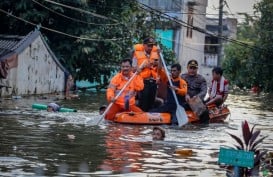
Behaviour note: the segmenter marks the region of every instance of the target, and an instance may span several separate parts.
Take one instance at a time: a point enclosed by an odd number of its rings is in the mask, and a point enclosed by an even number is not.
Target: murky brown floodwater
[[[30,109],[33,103],[49,103],[55,98],[41,99],[34,97],[12,100],[2,100],[0,116],[0,176],[85,176],[196,176],[213,177],[226,176],[225,171],[217,165],[219,148],[225,145],[231,146],[234,141],[228,136],[227,132],[239,134],[242,120],[248,120],[251,125],[257,124],[257,129],[262,129],[261,136],[268,135],[261,147],[273,151],[273,106],[271,102],[263,103],[263,98],[251,95],[231,95],[227,103],[232,113],[229,120],[223,124],[211,124],[207,126],[193,126],[182,129],[176,129],[165,126],[167,134],[165,141],[159,142],[151,142],[151,126],[142,126],[111,124],[103,124],[99,126],[91,126],[86,123],[99,118],[97,108],[104,103],[104,94],[82,94],[80,100],[62,100],[56,102],[64,106],[79,109],[78,113],[52,113]],[[192,156],[184,157],[174,154],[175,149],[184,148],[193,150]]]

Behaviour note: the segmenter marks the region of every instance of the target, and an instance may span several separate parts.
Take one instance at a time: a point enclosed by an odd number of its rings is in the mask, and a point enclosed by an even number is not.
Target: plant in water
[[[267,136],[266,136],[259,138],[258,138],[261,132],[260,130],[254,130],[255,126],[255,125],[250,129],[249,125],[247,121],[243,121],[242,124],[242,138],[239,137],[235,135],[228,133],[233,139],[235,139],[238,144],[234,145],[235,146],[237,150],[251,151],[254,152],[254,164],[253,168],[240,167],[239,169],[239,175],[237,176],[246,176],[244,177],[253,176],[258,176],[259,174],[259,169],[261,164],[261,160],[262,158],[267,152],[268,151],[259,149],[259,146],[262,142]],[[235,172],[236,175],[238,172]],[[236,169],[235,167],[234,170]]]
[[[262,173],[263,177],[268,177],[273,175],[273,152],[268,152],[264,159],[263,160],[262,165],[261,163]]]

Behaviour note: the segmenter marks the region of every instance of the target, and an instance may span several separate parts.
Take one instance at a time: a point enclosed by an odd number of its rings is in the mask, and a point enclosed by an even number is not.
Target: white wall
[[[8,92],[2,90],[2,96],[14,94],[16,95],[37,94],[50,93],[64,91],[65,87],[65,79],[64,73],[61,69],[57,64],[49,53],[42,40],[39,35],[33,42],[30,46],[29,46],[22,52],[18,56],[18,68],[11,68],[8,75],[7,80],[3,82],[12,87]]]
[[[180,53],[178,57],[178,61],[182,66],[182,73],[186,72],[187,62],[192,59],[194,59],[198,61],[198,62],[200,66],[204,58],[204,52],[205,34],[199,32],[193,29],[192,38],[188,38],[186,35],[187,31],[187,27],[182,27],[182,30],[183,38],[180,39]],[[207,0],[193,0],[189,2],[196,2],[196,4],[194,7],[193,14],[193,25],[202,29],[205,29],[206,24],[205,15],[199,15],[201,14],[205,14],[206,12]],[[186,0],[185,3],[184,12],[186,13],[188,12],[188,8],[187,4],[188,0]],[[183,19],[184,22],[187,22],[188,18],[188,14],[184,14]],[[199,67],[199,72],[202,72],[202,67]]]

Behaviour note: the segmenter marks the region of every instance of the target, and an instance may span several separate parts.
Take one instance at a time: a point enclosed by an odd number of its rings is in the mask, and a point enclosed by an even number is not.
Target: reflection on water
[[[219,146],[230,146],[235,142],[227,135],[227,131],[238,135],[242,120],[248,120],[251,125],[256,124],[256,128],[262,130],[262,136],[268,135],[261,147],[272,151],[273,145],[272,114],[272,104],[267,104],[266,110],[260,109],[265,104],[258,101],[262,98],[242,95],[231,95],[227,103],[231,111],[231,115],[228,122],[221,124],[211,124],[206,126],[190,125],[181,129],[165,126],[167,138],[163,141],[151,141],[151,126],[141,126],[106,123],[99,126],[92,126],[86,123],[100,118],[97,110],[100,104],[104,104],[104,95],[96,94],[94,95],[82,95],[79,100],[58,100],[57,102],[65,107],[77,108],[80,112],[74,113],[51,113],[31,109],[32,103],[39,103],[46,104],[55,100],[54,96],[48,96],[48,99],[41,99],[33,97],[14,100],[2,100],[0,118],[0,176],[117,176],[212,176],[226,176],[225,171],[217,165]],[[194,152],[190,155],[184,156],[174,153],[178,149],[190,149]]]

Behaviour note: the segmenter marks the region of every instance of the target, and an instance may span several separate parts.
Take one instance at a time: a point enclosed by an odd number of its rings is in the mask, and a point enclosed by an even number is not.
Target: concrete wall
[[[45,46],[40,36],[38,36],[33,42],[18,55],[18,64],[17,68],[11,68],[8,75],[7,79],[2,80],[3,84],[13,87],[7,90],[2,88],[2,96],[12,95],[10,94],[18,95],[37,94],[50,93],[64,91],[65,87],[65,77],[64,72],[57,64],[54,60]]]
[[[192,31],[192,37],[187,37],[187,27],[182,27],[181,32],[183,36],[180,40],[180,53],[178,57],[178,61],[182,66],[182,72],[186,72],[187,62],[192,59],[196,59],[198,62],[200,66],[202,62],[204,57],[204,51],[205,35],[195,30]],[[189,12],[188,11],[188,4],[190,3],[194,3],[193,8],[193,25],[202,29],[205,29],[206,24],[205,15],[199,15],[202,14],[206,14],[207,0],[187,0],[184,2],[185,6],[183,9],[185,13]],[[188,21],[188,15],[189,14],[184,14],[183,19],[184,23]],[[202,67],[199,67],[199,72],[202,72]]]

